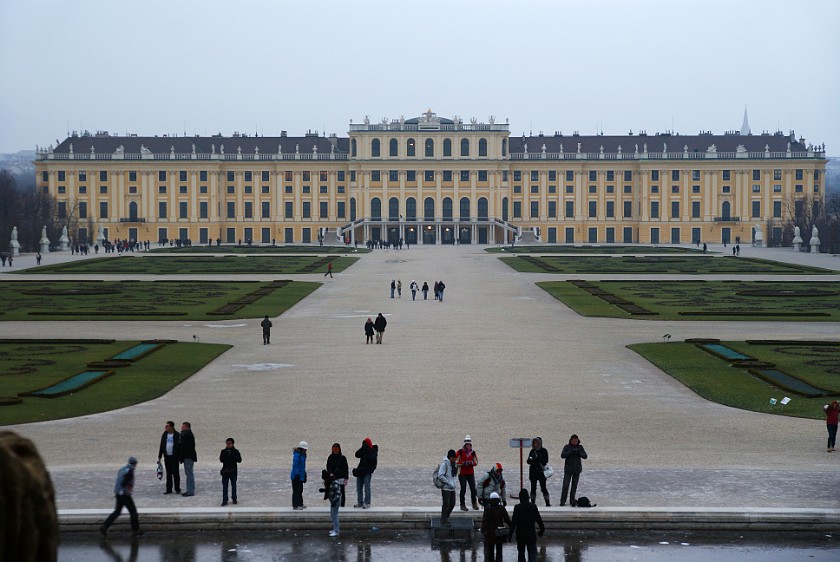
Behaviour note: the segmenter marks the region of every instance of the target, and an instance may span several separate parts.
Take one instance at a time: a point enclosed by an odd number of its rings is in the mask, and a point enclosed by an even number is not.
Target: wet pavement
[[[227,533],[192,533],[188,535],[151,534],[134,541],[116,538],[103,542],[94,537],[73,537],[71,541],[63,539],[59,552],[59,562],[252,562],[316,560],[320,562],[477,562],[484,560],[483,546],[477,537],[469,542],[431,541],[428,532],[384,532],[371,530],[342,533],[338,538],[327,538],[327,532]],[[822,533],[794,533],[776,534],[733,532],[719,533],[665,532],[558,532],[547,533],[538,543],[538,562],[615,562],[634,561],[657,562],[787,562],[795,561],[834,562],[840,558],[840,546],[832,536]],[[503,547],[505,560],[516,560],[516,541]]]

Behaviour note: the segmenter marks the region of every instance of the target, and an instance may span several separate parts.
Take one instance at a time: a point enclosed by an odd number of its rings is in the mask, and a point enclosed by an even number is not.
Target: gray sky
[[[346,135],[350,120],[415,117],[428,108],[445,117],[510,119],[512,134],[545,132],[625,134],[630,130],[721,133],[740,128],[745,105],[753,133],[793,129],[809,143],[826,143],[828,155],[840,156],[840,3],[836,0],[769,0],[439,1],[353,1],[143,0],[0,0],[0,153],[45,146],[65,138],[68,130],[107,130],[113,134],[231,134],[235,132],[301,135],[309,129]]]

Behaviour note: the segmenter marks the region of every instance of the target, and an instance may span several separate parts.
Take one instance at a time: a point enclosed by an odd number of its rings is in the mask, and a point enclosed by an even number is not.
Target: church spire
[[[751,133],[750,127],[748,122],[747,107],[745,106],[744,114],[743,123],[740,130],[740,135],[750,135]]]

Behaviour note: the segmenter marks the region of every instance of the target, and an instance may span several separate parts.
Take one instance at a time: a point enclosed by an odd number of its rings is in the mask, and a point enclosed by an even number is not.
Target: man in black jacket
[[[237,479],[238,469],[237,464],[242,462],[241,454],[234,446],[235,440],[230,437],[226,439],[226,448],[220,451],[219,461],[223,464],[220,473],[222,477],[223,500],[221,506],[225,507],[228,503],[228,486],[230,483],[231,489],[231,497],[233,504],[237,504]]]
[[[537,558],[537,534],[535,530],[535,524],[539,526],[539,537],[544,534],[545,528],[537,506],[529,501],[529,495],[526,489],[522,489],[519,495],[520,503],[514,507],[509,537],[516,535],[519,562],[525,562],[527,557],[527,562],[535,562]]]
[[[186,482],[186,491],[181,495],[185,497],[190,497],[195,495],[195,483],[193,467],[194,463],[197,462],[197,455],[195,445],[195,439],[191,430],[191,426],[190,422],[183,422],[181,429],[181,461],[184,466],[184,471]]]
[[[374,328],[376,332],[376,343],[381,344],[387,322],[381,311],[374,322]]]
[[[179,461],[181,457],[181,449],[180,434],[174,428],[174,421],[166,421],[165,430],[162,435],[160,441],[158,460],[159,462],[163,457],[166,474],[166,489],[165,494],[172,494],[174,484],[175,493],[181,493],[180,484],[180,478]]]

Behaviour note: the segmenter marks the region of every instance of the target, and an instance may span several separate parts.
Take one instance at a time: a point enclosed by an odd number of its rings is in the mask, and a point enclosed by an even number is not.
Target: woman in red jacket
[[[458,450],[456,458],[456,464],[459,468],[458,475],[461,488],[460,495],[460,509],[463,511],[468,511],[465,502],[466,492],[468,485],[471,493],[472,506],[474,510],[478,510],[477,493],[474,472],[474,468],[477,464],[477,455],[473,449],[470,435],[465,435],[464,444],[462,448]]]
[[[835,452],[835,444],[838,427],[838,413],[840,413],[840,404],[835,400],[829,405],[825,405],[824,408],[826,416],[826,422],[828,433],[827,452]]]

